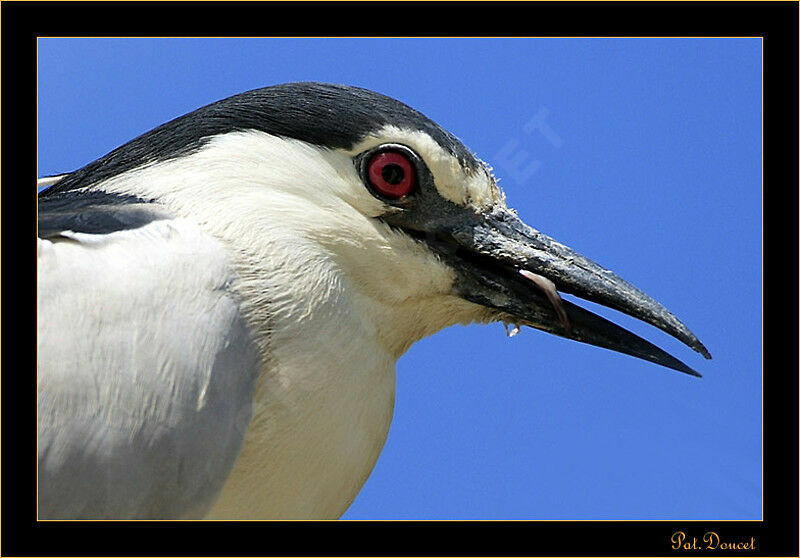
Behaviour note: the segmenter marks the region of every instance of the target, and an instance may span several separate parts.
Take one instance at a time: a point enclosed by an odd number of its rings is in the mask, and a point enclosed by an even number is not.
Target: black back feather
[[[62,232],[69,231],[93,234],[105,234],[117,231],[138,228],[156,220],[170,218],[169,214],[159,205],[131,195],[109,193],[100,191],[82,190],[51,193],[47,196],[39,195],[38,206],[38,238],[58,239]]]

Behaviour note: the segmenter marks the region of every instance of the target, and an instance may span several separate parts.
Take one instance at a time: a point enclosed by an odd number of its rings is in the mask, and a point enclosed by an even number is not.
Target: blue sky
[[[762,200],[761,193],[761,43],[759,39],[238,39],[38,40],[39,176],[74,170],[158,124],[230,94],[281,82],[311,80],[344,83],[370,88],[408,103],[451,131],[493,167],[510,204],[530,224],[622,276],[664,304],[696,333],[715,357],[709,362],[657,329],[589,303],[580,303],[664,348],[705,375],[699,380],[640,360],[526,329],[509,339],[501,324],[450,328],[413,346],[398,362],[395,416],[384,451],[345,519],[759,519],[761,515]]]

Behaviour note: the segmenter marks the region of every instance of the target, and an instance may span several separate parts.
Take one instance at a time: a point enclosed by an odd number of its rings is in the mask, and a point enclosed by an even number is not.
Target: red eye
[[[377,193],[387,198],[397,199],[407,195],[413,191],[415,183],[415,176],[413,164],[405,155],[395,151],[386,151],[373,155],[368,164],[368,180]]]

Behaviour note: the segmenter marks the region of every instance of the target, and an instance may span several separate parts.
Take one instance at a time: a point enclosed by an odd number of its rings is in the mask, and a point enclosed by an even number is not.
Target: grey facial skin
[[[662,329],[708,359],[712,356],[694,334],[667,309],[640,290],[611,272],[522,222],[513,211],[498,206],[480,214],[446,200],[438,194],[428,169],[410,151],[409,156],[417,162],[418,191],[406,199],[393,201],[394,209],[381,217],[384,221],[403,230],[426,244],[456,271],[455,294],[467,300],[497,310],[508,321],[542,330],[559,336],[634,356],[690,375],[701,376],[698,372],[654,345],[608,320],[560,298],[557,290],[612,308]]]

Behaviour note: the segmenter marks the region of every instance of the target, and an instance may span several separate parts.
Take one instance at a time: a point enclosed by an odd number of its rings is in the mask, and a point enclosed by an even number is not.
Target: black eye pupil
[[[384,180],[388,183],[394,185],[398,184],[403,181],[404,177],[404,171],[399,165],[395,164],[386,164],[381,171],[381,175]]]

